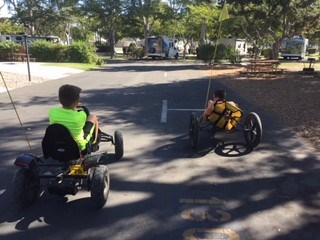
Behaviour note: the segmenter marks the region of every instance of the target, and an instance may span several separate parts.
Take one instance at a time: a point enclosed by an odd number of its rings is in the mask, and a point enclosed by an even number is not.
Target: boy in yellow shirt
[[[52,108],[49,112],[49,118],[50,124],[60,124],[64,126],[68,129],[75,140],[78,144],[81,151],[85,151],[90,141],[94,147],[97,140],[99,125],[98,118],[94,115],[89,113],[88,109],[80,104],[80,96],[81,88],[73,85],[66,84],[59,88],[59,100],[62,106],[61,108]],[[98,147],[96,143],[96,151]],[[94,151],[94,148],[90,150]]]

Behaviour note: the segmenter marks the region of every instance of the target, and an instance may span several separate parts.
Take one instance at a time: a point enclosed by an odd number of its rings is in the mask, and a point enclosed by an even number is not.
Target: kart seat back
[[[42,141],[42,147],[44,158],[46,159],[50,157],[56,160],[65,162],[66,161],[76,160],[80,158],[80,150],[78,145],[67,128],[60,124],[53,124],[48,126],[46,130],[45,135]]]

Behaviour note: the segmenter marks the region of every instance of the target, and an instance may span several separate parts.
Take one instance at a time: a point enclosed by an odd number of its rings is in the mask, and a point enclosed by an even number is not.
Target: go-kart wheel
[[[20,168],[16,173],[14,177],[12,185],[13,189],[13,195],[14,203],[19,207],[23,208],[27,207],[33,203],[34,203],[38,196],[39,191],[40,187],[40,183],[38,175],[34,172],[28,169],[22,168]]]
[[[99,165],[99,166],[93,169],[94,170],[91,181],[91,200],[93,207],[97,209],[101,209],[106,203],[108,198],[110,185],[109,171],[107,167],[104,165]]]
[[[248,114],[249,115],[245,118],[244,127],[244,134],[245,140],[248,146],[253,148],[254,147],[258,146],[261,140],[262,134],[262,126],[260,118],[257,113],[252,112]]]
[[[198,144],[199,136],[199,121],[195,113],[191,113],[189,123],[189,136],[190,144],[192,148],[196,148]]]
[[[123,140],[123,136],[121,132],[117,130],[116,132],[115,130],[114,137],[115,151],[115,155],[116,159],[120,159],[122,158],[124,153]]]

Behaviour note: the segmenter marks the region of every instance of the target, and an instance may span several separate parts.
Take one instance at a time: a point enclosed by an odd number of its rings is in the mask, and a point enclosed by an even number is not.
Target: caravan
[[[179,50],[177,45],[178,41],[177,39],[169,38],[165,36],[157,36],[155,37],[149,37],[148,40],[148,57],[152,57],[152,59],[159,58],[165,59],[172,58],[178,59],[179,55]]]
[[[308,39],[301,37],[294,37],[292,38],[284,39],[282,43],[281,50],[281,55],[283,58],[284,59],[290,59],[292,58],[303,59],[305,56],[308,43]]]

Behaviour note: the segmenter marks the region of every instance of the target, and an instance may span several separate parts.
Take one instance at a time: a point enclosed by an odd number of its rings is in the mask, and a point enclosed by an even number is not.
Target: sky
[[[1,8],[0,13],[0,17],[8,17],[9,15],[8,10],[7,12],[7,7],[5,6]],[[1,0],[0,3],[1,5]]]

